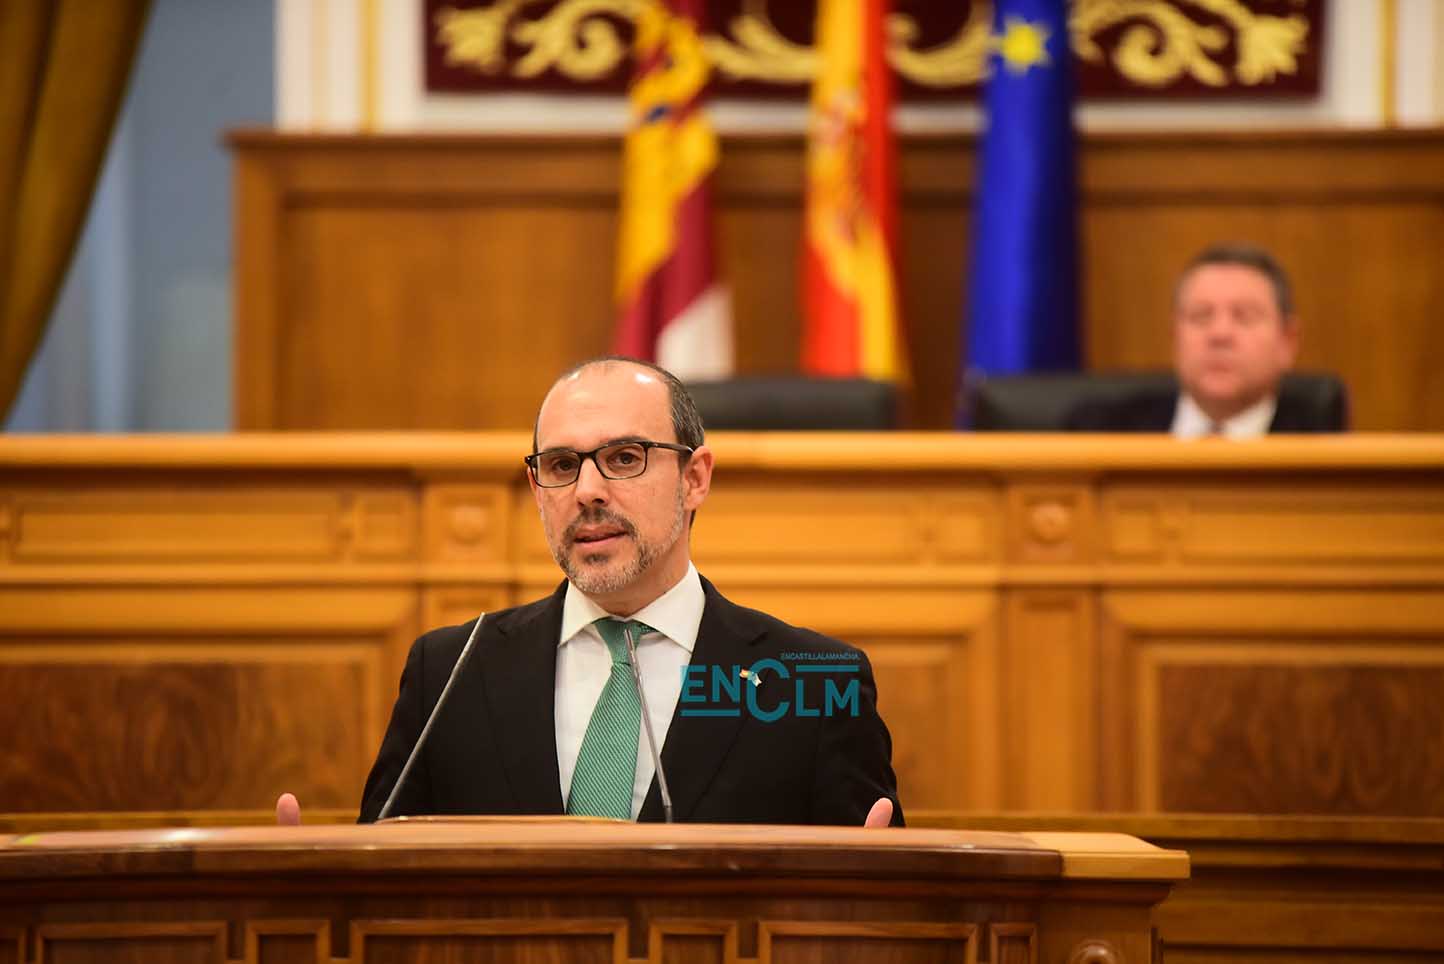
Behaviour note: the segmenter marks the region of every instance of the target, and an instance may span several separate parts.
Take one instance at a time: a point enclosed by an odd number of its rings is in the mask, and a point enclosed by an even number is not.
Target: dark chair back
[[[1072,373],[1001,376],[979,379],[968,387],[972,428],[983,431],[1066,431],[1069,414],[1083,402],[1111,402],[1142,394],[1174,396],[1178,393],[1178,381],[1170,371]],[[1347,390],[1337,374],[1293,371],[1285,376],[1279,392],[1317,416],[1316,421],[1340,431],[1347,429]]]
[[[752,376],[717,381],[688,383],[687,387],[695,401],[706,428],[724,430],[887,430],[896,426],[896,392],[890,383],[859,379],[810,378],[798,376]]]

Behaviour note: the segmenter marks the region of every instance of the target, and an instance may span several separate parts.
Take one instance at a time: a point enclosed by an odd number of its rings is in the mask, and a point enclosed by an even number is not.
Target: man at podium
[[[388,729],[363,793],[360,821],[401,814],[569,814],[649,821],[902,825],[888,731],[878,714],[871,665],[859,649],[728,601],[690,561],[690,530],[710,488],[714,460],[693,402],[682,383],[660,367],[627,359],[607,358],[584,363],[558,379],[541,405],[526,466],[548,545],[567,578],[548,598],[486,615],[442,707],[436,706],[476,627],[475,622],[425,633],[410,651]],[[282,823],[299,819],[294,799],[284,794],[277,810]],[[432,713],[436,719],[403,779],[403,769]]]

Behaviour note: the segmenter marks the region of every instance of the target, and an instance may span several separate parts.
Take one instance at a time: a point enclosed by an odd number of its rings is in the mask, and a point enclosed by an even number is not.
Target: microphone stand
[[[446,683],[396,781],[377,817],[377,821],[386,819],[395,803],[400,789],[410,772],[454,684],[471,653],[480,631],[486,612],[478,616],[473,629],[456,662]]]
[[[673,806],[659,751],[654,737],[650,715],[642,686],[632,625],[628,623],[624,628],[624,634],[627,644],[632,675],[642,712],[642,721],[648,746],[653,759],[666,823],[673,823]]]

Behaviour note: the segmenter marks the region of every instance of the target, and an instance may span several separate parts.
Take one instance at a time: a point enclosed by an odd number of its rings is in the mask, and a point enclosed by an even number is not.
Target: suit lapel
[[[527,814],[563,814],[556,749],[554,703],[557,652],[565,587],[565,582],[552,597],[514,620],[502,621],[468,672],[475,672],[482,684],[501,764],[516,801],[517,812]]]
[[[743,721],[741,714],[736,717],[704,717],[683,715],[684,706],[679,699],[661,755],[673,802],[674,818],[679,821],[686,820],[695,808],[734,743]],[[753,644],[763,635],[764,627],[748,611],[729,602],[706,579],[702,579],[705,603],[697,640],[691,659],[691,664],[706,667],[710,678],[710,666],[749,666],[753,661]],[[657,821],[664,818],[658,784],[655,777],[637,819]]]

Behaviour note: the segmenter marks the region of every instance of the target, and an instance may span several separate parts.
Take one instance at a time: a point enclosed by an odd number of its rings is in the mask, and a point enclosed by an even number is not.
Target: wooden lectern
[[[1155,958],[1150,912],[1188,872],[1188,856],[1119,834],[965,832],[944,830],[640,824],[539,819],[458,821],[406,820],[379,825],[55,833],[0,837],[0,962],[249,962],[610,962],[957,962],[961,964],[1147,964]]]

